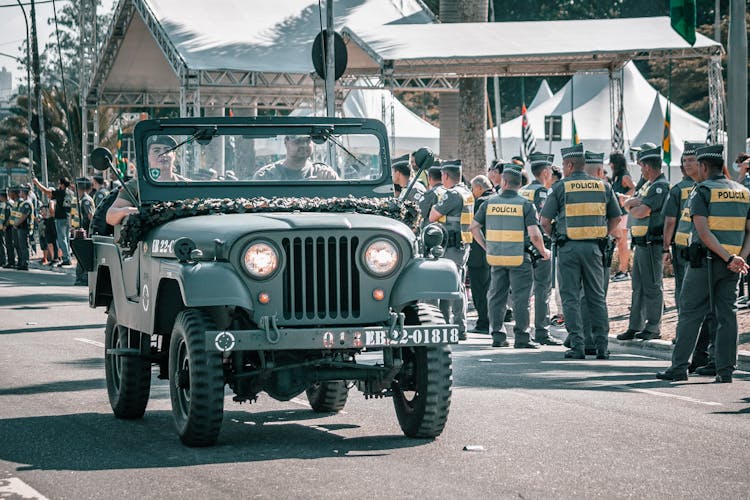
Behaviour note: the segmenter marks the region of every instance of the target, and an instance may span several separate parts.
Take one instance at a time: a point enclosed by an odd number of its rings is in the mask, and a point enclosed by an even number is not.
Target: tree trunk
[[[457,108],[454,112],[450,109],[451,99],[441,98],[441,157],[453,156],[452,151],[442,151],[443,144],[450,144],[449,136],[455,133],[458,137],[456,155],[463,161],[463,174],[467,181],[479,174],[484,173],[486,166],[485,136],[486,128],[486,78],[461,78],[459,84],[459,92]],[[440,0],[440,17],[442,22],[487,22],[488,0]],[[458,119],[450,121],[450,116],[455,113]],[[444,115],[448,118],[446,124],[442,119]],[[443,133],[448,140],[443,140]]]

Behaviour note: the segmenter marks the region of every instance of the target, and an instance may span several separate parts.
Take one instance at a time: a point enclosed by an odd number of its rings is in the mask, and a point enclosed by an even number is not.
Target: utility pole
[[[720,0],[715,0],[714,21],[714,41],[721,43],[720,11]]]
[[[34,154],[33,155],[32,139],[33,135],[32,122],[33,115],[32,114],[31,75],[30,77],[31,67],[30,46],[29,27],[28,20],[24,6],[21,0],[17,0],[17,2],[22,11],[24,17],[26,32],[26,52],[27,54],[25,63],[27,76],[27,118],[28,140],[28,151],[29,167],[32,173],[33,172]]]
[[[40,79],[39,56],[36,24],[35,1],[31,0],[31,7],[30,11],[31,23],[32,60],[34,77],[34,91],[37,102],[38,119],[37,121],[39,130],[38,134],[38,138],[40,154],[39,154],[43,183],[46,187],[49,181],[48,177],[46,147],[46,138],[43,112],[44,108],[41,92]]]
[[[737,154],[745,151],[746,147],[748,111],[748,73],[747,69],[748,53],[746,13],[746,0],[730,0],[728,49],[727,86],[727,163],[731,162]]]

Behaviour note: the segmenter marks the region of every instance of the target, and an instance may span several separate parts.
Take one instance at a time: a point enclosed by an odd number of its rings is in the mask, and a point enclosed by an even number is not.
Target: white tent
[[[544,79],[541,84],[534,98],[531,102],[527,109],[532,109],[553,97],[553,93],[546,79]]]
[[[538,151],[555,153],[557,164],[560,164],[560,148],[571,144],[572,122],[574,118],[579,137],[589,151],[609,153],[611,148],[609,77],[606,73],[577,74],[559,91],[550,98],[528,110],[527,114],[532,131],[535,136]],[[623,82],[624,133],[626,148],[645,142],[661,143],[667,99],[656,91],[643,77],[631,61],[623,69]],[[683,141],[705,141],[708,124],[696,118],[672,103],[671,109],[672,179],[680,179],[679,163],[682,152]],[[521,142],[521,116],[502,124],[503,153],[508,157],[519,153]],[[562,115],[562,141],[555,141],[551,144],[544,140],[544,119],[546,115]],[[488,156],[492,148],[488,145]]]

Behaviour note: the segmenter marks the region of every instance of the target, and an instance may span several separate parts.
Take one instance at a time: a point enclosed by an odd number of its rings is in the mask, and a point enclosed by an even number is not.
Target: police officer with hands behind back
[[[669,184],[662,172],[662,164],[661,147],[638,151],[638,161],[641,167],[642,177],[648,180],[635,197],[626,197],[622,194],[624,208],[631,218],[631,239],[636,248],[634,253],[632,275],[632,295],[629,325],[627,331],[616,337],[621,340],[631,340],[635,338],[647,340],[660,338],[661,321],[663,310],[663,267],[662,250],[664,218],[663,209],[670,190]]]
[[[701,181],[690,195],[689,204],[693,225],[688,253],[690,264],[684,278],[677,327],[677,337],[670,368],[655,375],[659,379],[673,381],[687,380],[688,363],[695,347],[700,326],[708,315],[715,316],[717,323],[715,345],[716,382],[725,383],[732,382],[732,373],[736,367],[738,326],[734,306],[739,275],[748,271],[746,260],[750,251],[750,192],[740,184],[725,177],[723,173],[723,145],[712,145],[696,149]]]
[[[537,259],[532,265],[534,296],[534,317],[535,333],[534,338],[535,342],[545,345],[561,345],[561,343],[549,335],[549,301],[551,292],[552,264],[551,259]],[[555,156],[542,153],[533,153],[528,156],[534,180],[519,190],[519,194],[533,203],[538,216],[542,209],[552,184],[552,172],[551,167]],[[545,247],[550,248],[551,241],[549,237],[544,237]]]
[[[418,203],[422,217],[422,226],[424,227],[430,223],[430,213],[433,206],[441,200],[446,190],[442,183],[441,166],[431,166],[427,171],[428,188],[423,194],[421,199]]]
[[[440,308],[447,322],[451,324],[450,317],[452,310],[454,323],[458,324],[460,339],[465,340],[467,327],[466,316],[467,306],[464,286],[467,261],[472,237],[469,227],[473,219],[473,208],[474,200],[471,191],[461,182],[462,176],[461,160],[452,160],[444,163],[441,167],[441,179],[446,191],[440,201],[432,207],[429,217],[430,222],[437,222],[443,224],[448,234],[448,240],[445,252],[445,257],[453,261],[456,266],[460,276],[462,299],[454,301],[440,300]]]
[[[581,306],[581,288],[582,286],[591,317],[592,331],[598,359],[608,359],[608,317],[603,282],[604,274],[603,251],[607,236],[617,229],[621,214],[619,205],[603,181],[585,174],[584,148],[582,144],[561,149],[563,163],[564,179],[553,189],[542,210],[541,224],[546,233],[552,236],[552,221],[556,220],[556,243],[559,249],[560,289],[566,326],[571,337],[571,349],[565,353],[565,357],[571,359],[585,359],[585,350]]]
[[[514,348],[537,348],[538,345],[530,341],[529,326],[529,303],[533,276],[532,259],[549,260],[551,255],[549,250],[545,247],[533,203],[517,194],[522,182],[521,167],[514,164],[507,164],[502,173],[502,191],[488,199],[479,209],[470,227],[474,237],[482,247],[486,249],[488,263],[491,267],[491,280],[488,295],[488,310],[493,347],[505,347],[509,345],[503,319],[509,292],[512,292],[515,315],[514,338]]]

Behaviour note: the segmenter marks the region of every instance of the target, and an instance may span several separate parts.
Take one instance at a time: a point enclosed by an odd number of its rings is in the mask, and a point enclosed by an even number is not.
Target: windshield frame
[[[261,196],[268,198],[283,196],[312,197],[311,186],[318,197],[358,196],[385,197],[393,194],[386,127],[378,120],[316,117],[221,117],[217,118],[181,118],[158,120],[145,120],[138,123],[134,130],[138,186],[141,202],[145,203],[193,198],[248,198]],[[374,179],[360,179],[328,181],[318,179],[312,183],[308,180],[267,181],[251,179],[227,182],[204,180],[181,180],[167,182],[153,181],[148,174],[148,153],[146,145],[147,138],[154,135],[191,136],[201,129],[209,129],[214,127],[218,130],[216,135],[239,135],[262,138],[272,136],[330,133],[340,137],[349,134],[364,134],[376,137],[379,144],[378,159],[381,171],[380,176]]]

